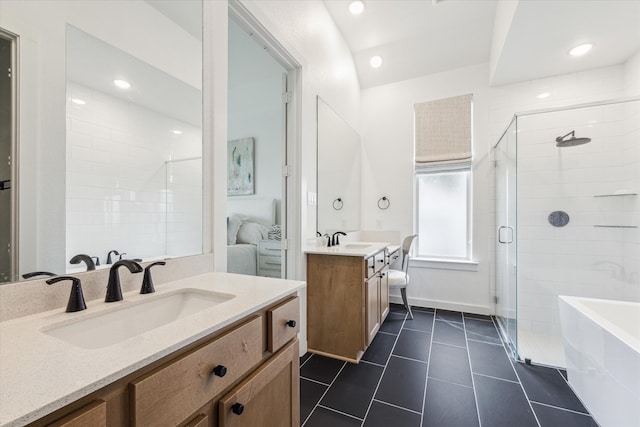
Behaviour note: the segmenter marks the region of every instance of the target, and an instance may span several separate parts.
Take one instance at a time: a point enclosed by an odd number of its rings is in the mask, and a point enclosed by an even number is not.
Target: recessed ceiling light
[[[372,57],[371,56],[370,63],[371,67],[375,68],[379,68],[382,65],[383,61],[381,57],[377,55]]]
[[[543,99],[548,98],[551,94],[548,92],[544,92],[537,95],[538,100],[539,99]]]
[[[360,14],[364,11],[365,7],[363,1],[358,0],[354,1],[353,1],[349,4],[348,8],[351,14],[355,15],[359,15]]]
[[[129,82],[122,80],[117,79],[113,81],[114,85],[122,89],[128,89],[132,86],[131,85]]]
[[[71,98],[71,102],[74,104],[79,105],[85,105],[86,103],[86,101],[82,99],[76,98]]]
[[[573,56],[581,56],[587,53],[594,46],[590,43],[586,43],[575,47],[569,51],[569,54]]]
[[[183,133],[181,130],[175,129],[171,131],[173,132],[172,133],[176,135],[179,135]]]

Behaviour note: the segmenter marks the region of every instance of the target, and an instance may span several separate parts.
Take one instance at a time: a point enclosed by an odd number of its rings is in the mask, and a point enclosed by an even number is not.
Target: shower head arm
[[[574,138],[575,138],[575,130],[572,131],[563,136],[559,137],[556,138],[556,142],[562,142],[566,137],[570,135]]]

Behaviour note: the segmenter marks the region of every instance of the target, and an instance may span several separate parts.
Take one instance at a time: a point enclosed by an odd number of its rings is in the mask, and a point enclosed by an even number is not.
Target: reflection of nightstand
[[[258,276],[274,277],[281,278],[281,250],[282,248],[280,240],[260,240],[258,243],[257,250]]]

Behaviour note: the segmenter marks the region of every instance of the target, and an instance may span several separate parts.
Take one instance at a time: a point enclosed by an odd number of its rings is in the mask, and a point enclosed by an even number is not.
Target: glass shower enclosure
[[[640,98],[633,98],[516,114],[494,148],[492,155],[495,166],[495,312],[502,333],[517,358],[539,364],[565,367],[558,308],[558,294],[627,301],[640,301]]]

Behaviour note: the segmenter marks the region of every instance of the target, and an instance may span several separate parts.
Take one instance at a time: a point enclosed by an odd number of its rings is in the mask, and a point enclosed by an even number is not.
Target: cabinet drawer
[[[300,427],[300,417],[299,404],[300,394],[298,341],[296,339],[270,359],[237,387],[219,401],[219,427]]]
[[[290,340],[296,337],[299,330],[299,314],[300,306],[298,297],[295,297],[267,311],[268,321],[268,351],[274,353]],[[289,323],[292,321],[296,323]]]
[[[282,277],[281,272],[280,270],[261,269],[258,271],[258,275],[263,277],[280,278]]]
[[[107,423],[106,406],[106,401],[100,400],[91,403],[60,420],[51,424],[50,427],[83,427],[87,426],[98,427],[106,427]]]
[[[177,425],[260,362],[262,358],[263,340],[262,317],[256,316],[246,323],[159,370],[131,383],[132,422],[134,426],[152,425],[154,426]]]
[[[258,269],[264,269],[281,270],[281,258],[278,256],[259,256],[259,264]]]
[[[369,278],[373,276],[377,272],[381,270],[385,265],[385,251],[383,250],[370,257],[366,259],[366,277]]]
[[[275,240],[262,240],[258,242],[258,253],[266,255],[273,255],[280,256],[281,250],[281,241]]]

